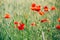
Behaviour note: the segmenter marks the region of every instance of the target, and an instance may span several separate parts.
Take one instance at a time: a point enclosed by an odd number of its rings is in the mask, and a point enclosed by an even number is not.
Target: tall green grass
[[[0,0],[0,40],[43,40],[42,37],[42,30],[44,32],[44,36],[45,40],[60,40],[60,30],[58,30],[55,28],[56,24],[60,24],[57,22],[57,20],[60,16],[60,7],[59,3],[60,5],[60,0]],[[43,8],[45,5],[48,6],[50,8],[52,6],[56,6],[57,10],[48,12],[43,16],[41,16],[36,12],[34,12],[30,9],[31,5],[34,1],[35,3],[41,5]],[[23,30],[19,30],[16,28],[14,28],[15,24],[14,26],[14,21],[19,21],[17,22],[23,21],[21,22],[25,23],[25,29]],[[42,23],[38,21],[44,18],[47,18],[52,22],[48,23]],[[10,13],[11,17],[10,19],[5,19],[4,16],[5,13]],[[37,26],[32,27],[30,24],[32,23],[30,22],[36,22]],[[49,32],[47,31],[49,27],[50,31]],[[42,10],[43,10],[43,9],[42,8]],[[26,18],[26,16],[27,16],[27,17]]]

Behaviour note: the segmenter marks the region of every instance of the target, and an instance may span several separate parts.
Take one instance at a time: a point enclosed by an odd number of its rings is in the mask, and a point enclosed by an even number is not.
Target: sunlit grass
[[[0,0],[0,40],[42,40],[42,30],[44,32],[44,36],[45,40],[60,40],[60,35],[59,37],[60,33],[59,35],[60,31],[60,30],[58,30],[55,28],[56,24],[60,24],[57,22],[57,18],[58,19],[60,15],[58,9],[60,7],[57,6],[58,4],[56,3],[59,3],[55,0]],[[38,12],[36,12],[32,11],[30,7],[31,7],[31,5],[33,2],[37,4],[37,5],[41,5],[42,9],[42,11],[44,6],[48,6],[50,10],[51,5],[52,6],[56,6],[56,9],[57,7],[57,9],[53,11],[45,12],[45,15],[43,16],[39,15]],[[26,25],[25,26],[24,30],[18,30],[18,28],[15,28],[14,20],[15,21],[22,22]],[[43,18],[48,18],[49,20],[49,22],[43,23],[42,23],[38,20],[45,19]],[[11,16],[12,17],[8,19],[4,18],[5,13],[9,13]],[[36,26],[31,26],[31,23],[34,22],[36,23]],[[58,14],[59,14],[59,15],[58,16]]]

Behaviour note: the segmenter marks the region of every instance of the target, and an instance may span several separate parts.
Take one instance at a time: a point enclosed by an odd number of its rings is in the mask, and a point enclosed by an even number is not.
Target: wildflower
[[[45,19],[43,19],[41,20],[42,24],[43,22],[47,22],[49,20]]]
[[[41,6],[39,5],[37,5],[35,9],[36,12],[37,10],[37,12],[41,10]]]
[[[44,6],[44,11],[48,11],[48,7],[46,6]]]
[[[25,24],[22,23],[18,25],[18,29],[20,30],[24,30],[24,28]]]
[[[60,31],[60,25],[58,25],[60,24],[56,25],[56,29],[59,29]]]
[[[40,11],[39,12],[40,15],[44,15],[44,12]]]
[[[31,7],[31,11],[32,9],[34,12],[36,5],[35,3],[32,3]]]
[[[37,5],[34,3],[32,3],[31,8],[31,10],[36,11],[40,11],[41,7],[40,5],[35,6]]]
[[[35,26],[36,25],[34,21],[33,23],[32,21],[31,26]]]
[[[32,9],[34,12],[35,8],[36,7],[31,7],[31,11]]]
[[[10,14],[6,13],[4,17],[5,18],[10,18]]]
[[[53,6],[52,5],[51,10],[54,10],[57,9]]]
[[[33,2],[31,6],[34,7],[37,5],[34,3]]]
[[[60,18],[58,18],[58,22],[60,22]]]
[[[18,24],[17,20],[16,22],[15,20],[14,24]]]

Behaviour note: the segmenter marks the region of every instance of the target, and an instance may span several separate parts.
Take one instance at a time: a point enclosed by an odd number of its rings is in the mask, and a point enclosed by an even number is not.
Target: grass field
[[[60,19],[60,0],[0,0],[0,40],[60,40],[60,30],[56,29],[56,25],[59,24],[60,26],[60,22],[56,21],[58,20],[59,17]],[[39,14],[37,13],[39,12],[33,11],[32,12],[31,7],[32,3],[36,3],[37,5],[41,5],[41,7],[42,9],[40,10],[44,11],[43,8],[44,6],[48,6],[49,7],[49,11],[47,12],[45,12],[45,14],[43,16]],[[16,21],[20,23],[24,23],[24,25],[25,25],[23,30],[19,30],[16,26],[19,26],[14,24],[15,20]],[[45,18],[46,18],[50,21],[48,22],[46,22],[42,23],[39,21]],[[10,18],[4,18],[4,17],[6,13],[10,14]],[[50,11],[51,6],[55,6],[56,8],[56,10],[51,11],[51,9]],[[31,25],[31,23],[35,23],[36,25],[33,24],[34,26]]]

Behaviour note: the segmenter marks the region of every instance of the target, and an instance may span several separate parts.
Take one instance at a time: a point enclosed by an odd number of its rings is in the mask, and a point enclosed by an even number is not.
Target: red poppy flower
[[[36,7],[31,7],[31,11],[32,9],[34,11]]]
[[[59,29],[60,31],[60,25],[56,25],[56,29]]]
[[[44,11],[48,11],[48,7],[46,6],[44,6]]]
[[[25,24],[21,23],[23,24],[19,24],[18,27],[19,30],[24,30],[24,28]]]
[[[34,7],[37,5],[34,3],[33,2],[31,6]]]
[[[18,24],[17,20],[16,22],[15,20],[14,24]]]
[[[36,25],[34,21],[32,24],[31,22],[31,26],[35,26]]]
[[[8,14],[5,14],[4,18],[10,18],[10,14],[6,13]]]
[[[44,15],[44,12],[40,11],[39,12],[40,15]]]
[[[54,10],[57,9],[53,6],[52,5],[51,10]]]
[[[58,18],[58,22],[60,22],[60,18]]]
[[[37,7],[36,5],[35,11],[37,11],[37,12],[41,10],[41,6],[39,4]]]
[[[36,5],[35,3],[32,3],[31,7],[31,11],[32,9],[34,12]]]
[[[49,20],[45,19],[43,19],[41,20],[42,24],[43,22],[47,22]]]

